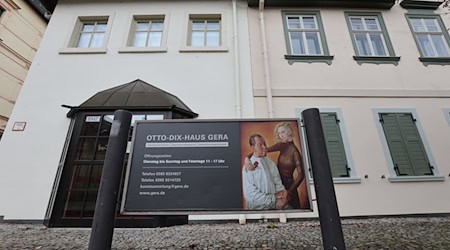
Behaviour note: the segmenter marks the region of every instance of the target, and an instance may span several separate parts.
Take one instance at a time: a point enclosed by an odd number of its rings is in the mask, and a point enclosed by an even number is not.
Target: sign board
[[[128,164],[121,210],[122,214],[190,214],[194,212],[259,211],[272,211],[278,209],[295,212],[312,210],[307,174],[304,161],[298,119],[272,119],[270,120],[176,120],[154,121],[137,121],[134,128],[131,152]]]

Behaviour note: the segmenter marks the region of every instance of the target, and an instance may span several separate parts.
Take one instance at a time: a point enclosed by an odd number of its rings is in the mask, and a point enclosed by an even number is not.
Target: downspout
[[[241,95],[240,71],[239,56],[238,38],[237,21],[237,13],[236,0],[232,0],[233,25],[233,32],[234,54],[234,74],[235,96],[235,111],[237,118],[242,118]]]
[[[265,31],[264,14],[263,15],[264,7],[264,0],[260,0],[259,3],[259,12],[260,28],[261,32],[262,48],[264,66],[265,82],[266,94],[268,110],[268,114],[269,118],[273,118],[274,117],[273,110],[273,100],[272,96],[269,67],[269,62],[267,48],[267,43]]]

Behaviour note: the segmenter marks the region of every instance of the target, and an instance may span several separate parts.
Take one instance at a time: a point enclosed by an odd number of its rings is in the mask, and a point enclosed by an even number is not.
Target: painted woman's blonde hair
[[[277,124],[274,130],[276,142],[277,140],[278,142],[282,141],[278,134],[278,130],[280,127],[284,127],[288,128],[291,132],[291,136],[293,135],[294,131],[290,122],[284,122]]]

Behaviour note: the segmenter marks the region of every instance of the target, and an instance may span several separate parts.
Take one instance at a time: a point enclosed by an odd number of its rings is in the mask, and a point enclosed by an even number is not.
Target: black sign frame
[[[286,213],[309,212],[313,211],[312,200],[310,186],[310,180],[307,168],[306,145],[304,133],[302,129],[300,120],[296,118],[278,119],[214,119],[180,120],[136,121],[133,132],[123,194],[121,208],[121,213],[125,215],[170,215],[193,214],[203,214],[270,213]],[[172,159],[173,153],[169,150],[176,151],[176,154],[184,154],[179,149],[189,144],[188,146],[197,145],[196,142],[204,143],[213,148],[223,146],[232,143],[237,143],[231,150],[234,150],[232,157],[236,157],[236,150],[239,150],[239,159],[235,158],[226,158],[224,163],[232,162],[235,166],[238,159],[240,171],[227,176],[229,178],[240,174],[241,178],[234,182],[239,182],[238,188],[233,188],[235,195],[238,189],[243,190],[242,183],[242,164],[244,155],[242,147],[245,143],[249,149],[248,138],[242,138],[244,134],[248,136],[250,132],[261,134],[268,141],[272,141],[274,125],[283,123],[287,123],[296,124],[292,128],[295,132],[294,143],[303,156],[302,161],[303,174],[304,179],[302,183],[303,187],[302,192],[305,192],[308,207],[302,208],[280,210],[270,209],[246,209],[243,204],[245,203],[245,198],[240,195],[241,207],[228,206],[228,202],[236,204],[236,196],[230,201],[224,201],[227,207],[221,208],[177,208],[173,207],[168,209],[163,207],[153,208],[137,208],[136,198],[128,193],[137,188],[129,186],[138,182],[135,171],[136,172],[137,156],[144,165],[143,157],[145,149],[139,148],[145,145],[151,148],[156,145],[150,143],[160,144],[158,146],[164,145],[168,153],[151,155],[159,158],[148,158],[147,162],[151,169],[157,169],[159,160],[165,160],[161,164],[165,166],[161,168],[165,175],[158,177],[175,181],[179,181],[177,176],[179,171],[167,171],[172,167],[176,168],[176,166],[167,166],[171,164],[185,164],[177,161],[180,159]],[[144,187],[159,186],[169,188],[163,184],[154,184],[158,171],[153,172],[149,171],[144,173],[141,168],[139,177],[141,183],[144,181],[154,181],[150,183],[139,184],[141,188]],[[197,188],[196,192],[201,192],[201,194],[196,194],[201,198],[196,200],[195,191],[192,195],[186,192],[176,197],[183,198],[188,194],[194,196],[193,200],[208,205],[208,203],[203,201],[203,197],[210,197],[206,200],[213,199],[212,203],[216,203],[221,201],[214,198],[215,194],[209,194]],[[175,131],[170,127],[177,126],[200,129],[203,133],[188,133],[187,138],[180,127]],[[156,199],[166,195],[165,192],[162,196],[159,190],[156,195],[142,195],[143,199],[151,199],[148,197],[155,197],[152,203],[164,204],[164,199]],[[241,128],[239,132],[233,131],[226,128],[232,125]],[[242,134],[242,124],[248,124],[247,132]],[[223,136],[228,134],[239,133],[232,136],[240,141],[232,140],[230,136]],[[159,128],[157,132],[151,130],[147,131],[145,127]],[[145,134],[150,131],[153,133],[142,139],[142,133]],[[223,125],[218,133],[213,132],[219,125]],[[200,162],[193,158],[193,163],[200,164],[205,164],[205,162]],[[218,169],[225,167],[216,162],[218,165],[212,165]],[[192,176],[185,174],[186,178],[193,182]],[[182,187],[178,187],[182,190],[187,184],[180,183]],[[223,160],[220,158],[218,159],[209,157],[210,160]],[[135,145],[146,140],[146,144]],[[223,192],[216,190],[216,193],[223,194]],[[191,163],[187,163],[190,167],[194,167]],[[185,141],[192,138],[193,142]],[[215,139],[212,144],[210,139]],[[202,154],[207,152],[203,149]],[[173,176],[166,176],[167,173]],[[216,182],[221,180],[216,178]],[[206,130],[213,129],[209,132]],[[179,175],[183,176],[183,172]],[[163,141],[163,134],[165,137]],[[212,134],[211,138],[208,137]]]

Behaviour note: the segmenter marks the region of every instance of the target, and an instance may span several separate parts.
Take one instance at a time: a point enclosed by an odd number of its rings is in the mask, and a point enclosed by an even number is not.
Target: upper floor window
[[[283,20],[285,31],[285,36],[288,55],[284,56],[291,63],[294,61],[323,61],[331,64],[332,57],[329,56],[328,50],[319,12],[301,12],[283,11]]]
[[[220,16],[212,16],[209,18],[194,17],[190,17],[189,28],[189,34],[188,45],[195,47],[217,47],[221,45],[221,23]]]
[[[167,41],[168,19],[168,14],[159,14],[157,15],[134,15],[132,19],[130,27],[130,31],[126,43],[126,47],[119,48],[119,53],[135,53],[146,52],[150,53],[165,52],[167,51]]]
[[[69,43],[67,48],[62,48],[59,52],[63,54],[66,53],[106,53],[106,46],[109,35],[111,28],[111,16],[83,16],[77,18],[74,29],[70,37]]]
[[[351,30],[353,34],[353,38],[357,47],[358,55],[365,56],[384,56],[388,55],[386,43],[377,16],[370,17],[358,16],[350,16],[349,18],[351,25]]]
[[[317,20],[315,16],[297,16],[287,15],[286,18],[289,37],[289,41],[291,45],[291,53],[294,55],[323,55],[322,43],[320,40],[320,35],[317,23]]]
[[[393,62],[395,64],[399,61],[400,57],[396,57],[385,26],[382,17],[380,13],[363,13],[355,12],[357,13],[346,12],[346,18],[349,28],[352,41],[355,51],[354,59],[360,62],[389,63]]]
[[[77,41],[74,47],[81,48],[101,48],[104,40],[107,24],[107,20],[101,20],[99,21],[88,21],[82,22],[81,29],[79,33]]]
[[[296,55],[323,55],[322,41],[321,41],[317,18],[315,15],[286,15],[287,28],[290,46],[290,50],[291,54]]]
[[[164,23],[164,20],[160,18],[155,19],[151,19],[143,20],[135,19],[134,26],[133,35],[132,39],[131,46],[136,47],[159,47],[161,46]]]
[[[203,52],[228,52],[227,41],[227,22],[225,13],[219,13],[213,14],[209,14],[190,14],[188,19],[186,19],[185,26],[187,30],[183,43],[179,50],[181,52],[192,52],[196,53]]]
[[[423,57],[450,57],[450,52],[448,42],[448,34],[446,34],[446,30],[439,17],[437,16],[408,16],[409,23],[419,48],[420,52]]]

